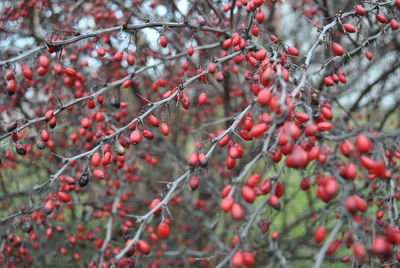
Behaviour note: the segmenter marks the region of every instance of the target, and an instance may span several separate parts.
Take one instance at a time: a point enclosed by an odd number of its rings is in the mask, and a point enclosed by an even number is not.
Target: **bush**
[[[364,2],[362,6],[356,1],[274,1],[270,0],[192,1],[114,1],[110,0],[70,1],[1,1],[0,8],[2,13],[0,65],[1,74],[0,111],[2,123],[0,134],[0,263],[7,267],[145,267],[303,267],[380,266],[395,267],[400,257],[397,247],[400,243],[398,199],[400,145],[399,102],[399,40],[398,24],[400,0]]]

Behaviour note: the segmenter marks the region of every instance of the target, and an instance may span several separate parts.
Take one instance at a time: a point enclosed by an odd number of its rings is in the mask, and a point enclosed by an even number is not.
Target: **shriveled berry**
[[[84,187],[88,185],[89,181],[89,177],[88,173],[82,173],[78,180],[78,184],[80,187]]]

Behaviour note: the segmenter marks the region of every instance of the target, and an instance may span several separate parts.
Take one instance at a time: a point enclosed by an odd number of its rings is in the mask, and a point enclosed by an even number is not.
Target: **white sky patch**
[[[52,13],[52,11],[48,10],[46,10],[44,14],[46,17],[51,17]]]
[[[121,51],[128,47],[130,38],[130,34],[129,34],[125,32],[122,32],[118,34],[117,37],[111,36],[110,35],[110,39],[112,46],[112,47],[116,48],[119,51]]]
[[[90,66],[86,67],[89,72],[93,75],[95,75],[97,71],[97,69],[101,67],[102,62],[100,60],[90,57],[86,57],[82,60],[87,60]]]
[[[160,71],[162,71],[162,67],[161,66],[163,65],[159,65],[154,68],[149,69],[148,71],[149,75],[155,79],[160,76]],[[158,60],[153,59],[155,58],[150,57],[148,60],[147,66],[148,65],[152,65],[160,61]]]
[[[94,18],[91,16],[86,16],[80,20],[78,25],[78,29],[83,33],[91,29],[93,29],[97,26],[96,25]]]
[[[132,6],[132,1],[128,0],[125,0],[124,5],[125,8],[131,8]]]
[[[166,7],[159,5],[158,7],[157,5],[156,12],[157,12],[159,16],[165,16],[167,14],[167,10]]]
[[[145,37],[150,43],[151,48],[155,50],[159,49],[159,47],[158,42],[155,41],[159,39],[159,32],[154,29],[148,28],[146,28],[142,30],[142,31]]]
[[[122,11],[121,10],[117,10],[115,13],[116,18],[121,19],[123,16],[124,15]]]
[[[31,88],[30,88],[26,91],[25,96],[27,99],[32,99],[35,95],[35,91]]]
[[[34,38],[21,38],[17,40],[16,40],[14,44],[15,47],[22,49],[26,47],[33,46],[35,42],[34,43]]]
[[[176,3],[178,4],[176,5],[181,12],[181,13],[186,14],[188,12],[189,4],[188,6],[188,1],[186,0],[180,0]]]
[[[57,14],[61,12],[62,10],[62,8],[60,6],[56,5],[53,6],[53,11]]]

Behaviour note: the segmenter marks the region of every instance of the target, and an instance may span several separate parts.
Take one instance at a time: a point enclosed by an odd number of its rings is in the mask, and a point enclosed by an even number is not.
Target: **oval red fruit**
[[[271,90],[267,89],[269,88],[264,88],[258,93],[257,97],[257,101],[261,106],[265,106],[268,105],[271,100]]]
[[[167,238],[169,236],[170,232],[170,228],[168,224],[164,222],[162,222],[158,225],[157,229],[157,233],[160,238]]]
[[[372,147],[372,143],[369,138],[362,134],[358,134],[356,138],[356,146],[357,150],[361,153],[366,153],[370,151]]]
[[[288,48],[288,53],[293,56],[298,56],[299,54],[298,50],[297,49],[297,48],[290,46]]]
[[[248,186],[244,186],[242,189],[242,196],[245,201],[249,203],[253,203],[254,202],[256,198],[256,194],[253,188],[252,188]]]
[[[244,211],[240,204],[235,203],[232,205],[231,212],[232,219],[236,220],[240,220],[244,218]]]
[[[142,139],[141,133],[137,130],[135,130],[131,133],[130,137],[130,141],[132,145],[133,144],[135,145],[140,143]]]
[[[335,42],[333,42],[332,45],[332,51],[333,51],[335,55],[340,56],[342,56],[344,54],[344,50],[342,46],[339,44]]]
[[[314,235],[314,241],[317,243],[321,243],[325,240],[327,235],[327,231],[325,227],[324,226],[320,226],[315,230]]]
[[[166,46],[167,48],[168,42],[168,41],[166,37],[165,36],[161,36],[160,39],[160,45],[165,48]]]
[[[148,242],[147,242],[143,240],[139,240],[137,244],[137,246],[141,253],[146,255],[150,253],[151,249],[151,248]]]

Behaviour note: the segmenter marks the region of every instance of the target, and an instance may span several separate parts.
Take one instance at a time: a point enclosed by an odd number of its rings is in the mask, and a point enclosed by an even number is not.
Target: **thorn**
[[[63,160],[61,161],[64,162],[68,159],[64,157],[55,153],[50,151],[49,153]]]
[[[135,92],[137,95],[149,103],[151,103],[151,101],[144,97],[144,96],[137,92]]]

